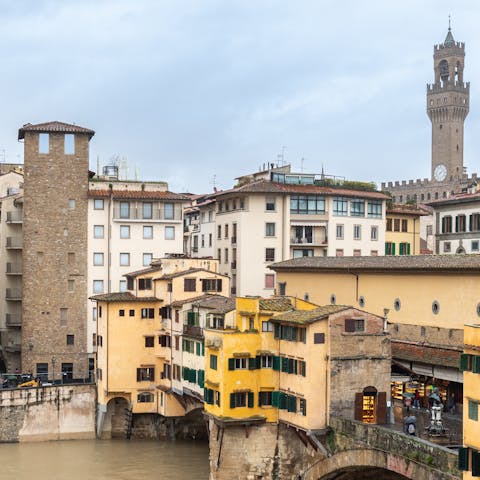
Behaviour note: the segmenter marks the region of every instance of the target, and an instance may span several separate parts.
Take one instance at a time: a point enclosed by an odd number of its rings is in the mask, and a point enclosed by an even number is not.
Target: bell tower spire
[[[447,34],[443,43],[434,46],[434,84],[427,84],[427,112],[432,124],[432,161],[431,166],[432,180],[440,182],[462,178],[464,171],[463,160],[464,122],[469,110],[469,82],[464,82],[463,77],[465,53],[465,44],[461,42],[456,42],[451,31],[451,21],[449,15],[449,25]]]

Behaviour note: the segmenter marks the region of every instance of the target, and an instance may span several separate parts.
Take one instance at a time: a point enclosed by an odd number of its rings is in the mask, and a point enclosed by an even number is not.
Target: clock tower
[[[427,85],[427,112],[432,124],[432,155],[431,170],[432,180],[437,182],[452,181],[461,179],[464,173],[463,158],[464,129],[464,122],[469,110],[469,82],[464,82],[463,77],[465,53],[465,44],[454,40],[450,25],[447,35],[442,44],[434,46],[434,67],[435,83]]]

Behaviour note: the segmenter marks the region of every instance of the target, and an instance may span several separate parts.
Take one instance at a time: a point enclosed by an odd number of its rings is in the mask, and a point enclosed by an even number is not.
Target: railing
[[[9,274],[22,274],[23,270],[23,264],[21,263],[15,263],[7,262],[6,267],[6,273]]]
[[[154,221],[164,220],[165,221],[177,221],[182,220],[182,208],[176,205],[173,210],[168,210],[166,213],[164,208],[153,209],[150,215],[144,217],[141,206],[137,208],[131,205],[128,210],[115,207],[113,211],[113,218],[116,220],[131,220]]]
[[[22,289],[20,288],[7,288],[6,291],[6,300],[22,300]]]
[[[23,211],[8,211],[7,214],[7,223],[22,223],[23,221]]]
[[[6,313],[6,325],[9,327],[17,327],[22,325],[22,314],[20,313],[17,314],[13,313]]]
[[[196,326],[184,325],[183,327],[183,331],[184,335],[186,335],[194,337],[203,337],[204,333],[203,334],[203,330],[200,326]]]
[[[5,349],[7,352],[12,353],[21,352],[21,345],[19,344],[10,344],[6,346]]]
[[[23,238],[21,237],[7,237],[6,240],[6,247],[12,249],[22,249],[23,247]]]

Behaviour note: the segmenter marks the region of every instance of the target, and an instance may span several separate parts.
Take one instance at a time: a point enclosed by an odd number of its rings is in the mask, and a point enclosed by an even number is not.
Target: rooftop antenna
[[[321,177],[321,178],[323,181],[325,176],[324,171],[324,166],[322,162]]]
[[[301,173],[303,173],[304,166],[304,162],[305,158],[303,156],[301,159]]]
[[[286,146],[282,146],[282,150],[281,154],[277,155],[277,158],[280,159],[281,163],[281,166],[284,166],[285,164],[285,154]]]

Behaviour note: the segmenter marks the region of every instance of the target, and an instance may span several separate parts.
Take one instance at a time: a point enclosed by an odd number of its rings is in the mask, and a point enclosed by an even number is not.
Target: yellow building
[[[420,242],[420,217],[430,214],[428,212],[413,205],[402,205],[394,204],[387,208],[386,217],[385,246],[385,255],[418,255],[421,253]]]
[[[327,429],[330,414],[353,418],[373,423],[385,423],[387,399],[390,379],[390,344],[383,329],[383,318],[346,306],[329,305],[321,307],[296,298],[286,297],[268,298],[246,297],[237,299],[236,320],[234,327],[221,329],[207,329],[205,333],[206,353],[205,410],[221,429],[231,425],[280,422],[292,426],[303,439],[310,442],[314,433]]]
[[[464,338],[465,346],[464,353],[461,357],[461,367],[464,377],[464,402],[465,406],[463,414],[463,441],[464,447],[459,449],[459,469],[464,470],[463,477],[464,480],[469,480],[480,477],[480,430],[479,417],[480,395],[480,324],[465,324]]]
[[[271,268],[277,272],[278,291],[287,295],[308,296],[311,301],[320,304],[343,304],[355,306],[386,318],[392,339],[392,355],[396,369],[419,377],[423,386],[434,383],[438,386],[444,398],[454,392],[456,403],[462,404],[462,375],[458,367],[463,347],[463,329],[465,323],[474,322],[479,318],[478,293],[480,286],[480,255],[452,255],[444,256],[426,255],[420,256],[322,258],[318,257],[291,260],[275,264]]]
[[[191,331],[184,328],[189,326],[190,312],[182,310],[182,300],[207,296],[211,292],[226,293],[229,289],[229,279],[217,272],[194,266],[202,260],[166,259],[164,263],[160,261],[148,268],[127,275],[128,292],[97,295],[90,298],[97,302],[97,331],[96,335],[98,408],[97,434],[107,433],[124,435],[131,414],[151,413],[169,417],[183,417],[189,408],[201,406],[201,400],[194,395],[187,403],[183,397],[184,392],[177,382],[183,377],[194,394],[200,390],[191,388],[192,375],[187,378],[181,374],[183,347],[188,340],[188,350],[203,358],[203,338],[192,338]],[[202,375],[195,375],[195,384],[203,383]],[[195,267],[184,270],[175,270],[190,265]],[[172,388],[172,381],[177,381],[176,388]],[[210,261],[215,269],[216,262]],[[189,339],[184,341],[184,334]]]

